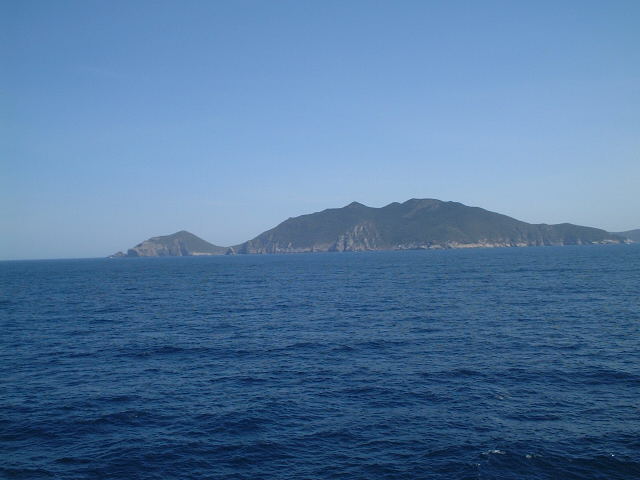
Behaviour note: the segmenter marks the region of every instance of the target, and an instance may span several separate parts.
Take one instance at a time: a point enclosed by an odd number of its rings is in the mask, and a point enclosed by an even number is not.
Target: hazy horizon
[[[7,260],[53,260],[93,258],[104,258],[118,252],[125,252],[129,249],[142,242],[151,238],[171,235],[182,231],[186,231],[195,235],[217,246],[226,247],[233,247],[252,239],[265,231],[261,231],[252,236],[236,242],[228,244],[221,244],[213,240],[203,237],[195,232],[182,228],[181,228],[174,231],[149,235],[148,237],[134,241],[130,245],[103,255],[81,257],[77,256],[59,257],[45,257],[23,258],[10,258],[6,259],[0,258],[0,261]],[[342,205],[338,206],[326,207],[329,209],[341,208],[348,205]],[[275,227],[286,220],[284,217],[281,221],[265,230]],[[312,214],[318,212],[307,212],[300,215]],[[380,208],[390,204],[387,204],[376,207],[372,208]],[[617,232],[623,232],[636,229],[628,229]],[[474,207],[480,207],[476,205],[467,205]],[[365,206],[372,207],[371,205],[364,204]],[[363,202],[353,201],[362,204]],[[615,232],[609,231],[612,233],[617,233]],[[547,222],[539,222],[543,223]]]
[[[219,246],[239,244],[291,217],[357,202],[376,207],[413,198],[435,198],[480,207],[532,223],[573,223],[617,232],[640,228],[638,185],[640,181],[640,3],[631,1],[516,4],[512,2],[319,2],[130,2],[70,1],[60,2],[0,2],[2,76],[0,84],[0,212],[0,259],[103,257],[152,237],[187,230]]]

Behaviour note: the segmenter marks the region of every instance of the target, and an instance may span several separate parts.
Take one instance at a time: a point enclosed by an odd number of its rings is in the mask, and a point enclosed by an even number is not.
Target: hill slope
[[[143,242],[128,250],[126,254],[119,252],[111,257],[118,257],[181,256],[214,255],[222,255],[228,252],[227,248],[214,245],[206,241],[187,231],[181,231],[170,235],[153,237]]]
[[[640,242],[640,229],[635,229],[633,230],[629,230],[629,231],[613,233],[613,235],[616,235],[621,237],[626,238],[634,242]]]
[[[288,219],[274,228],[263,233],[255,238],[233,248],[238,253],[291,253],[298,252],[383,250],[550,245],[571,245],[609,243],[622,243],[624,239],[599,229],[568,224],[550,225],[534,225],[476,207],[471,207],[455,202],[445,202],[433,199],[412,199],[402,203],[395,202],[381,208],[373,208],[354,202],[342,208],[332,209]]]

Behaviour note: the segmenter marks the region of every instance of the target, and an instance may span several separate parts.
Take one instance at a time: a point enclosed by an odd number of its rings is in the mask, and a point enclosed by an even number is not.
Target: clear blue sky
[[[0,259],[104,256],[153,236],[184,229],[224,246],[247,240],[291,216],[345,205],[354,200],[376,207],[414,197],[461,201],[536,223],[570,222],[618,231],[640,227],[640,1],[633,1],[168,1],[56,1],[0,0]]]

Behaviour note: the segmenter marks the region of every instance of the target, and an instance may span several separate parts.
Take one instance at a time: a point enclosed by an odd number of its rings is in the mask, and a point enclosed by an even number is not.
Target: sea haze
[[[640,479],[640,345],[640,246],[634,245],[573,247],[164,258],[0,262],[0,286],[2,394],[0,398],[0,477],[28,479],[329,479]]]

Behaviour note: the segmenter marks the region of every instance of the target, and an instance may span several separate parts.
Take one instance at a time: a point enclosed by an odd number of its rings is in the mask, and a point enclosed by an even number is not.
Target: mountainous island
[[[229,247],[216,246],[186,231],[182,231],[169,235],[150,238],[125,252],[119,252],[111,257],[185,256],[206,255],[361,251],[493,247],[514,247],[556,245],[577,245],[623,243],[632,240],[630,235],[613,234],[600,229],[566,223],[554,225],[527,223],[501,214],[455,202],[447,202],[434,199],[412,199],[402,203],[395,202],[380,208],[374,208],[355,202],[341,208],[335,208],[287,219],[275,227],[241,244]]]

